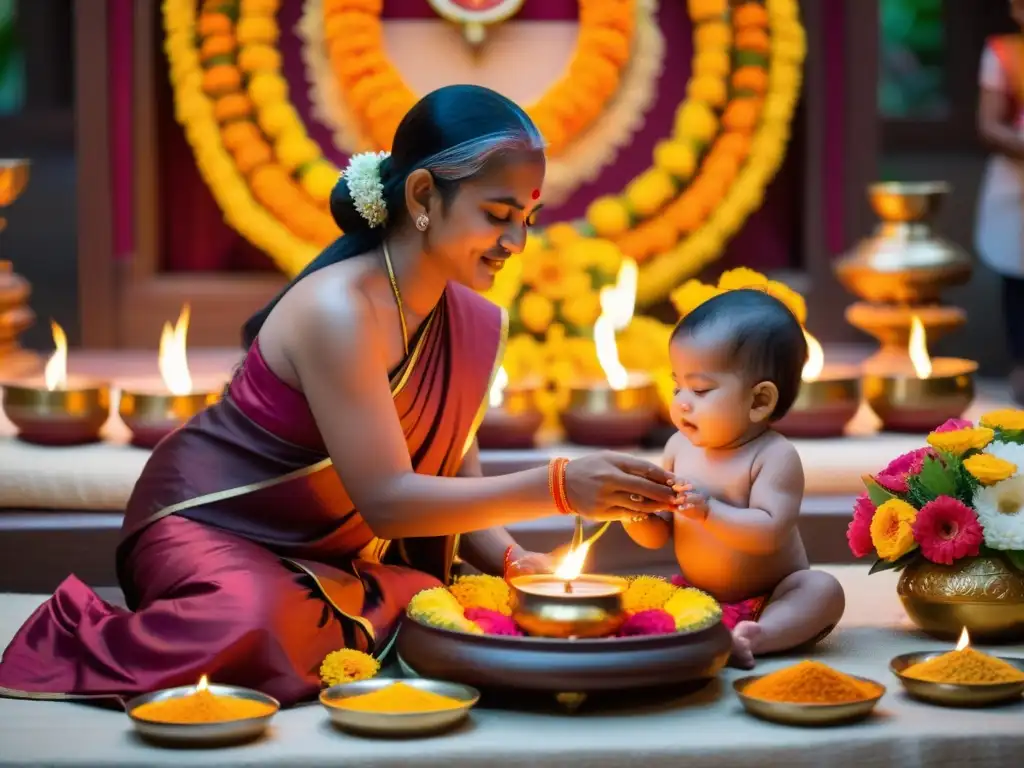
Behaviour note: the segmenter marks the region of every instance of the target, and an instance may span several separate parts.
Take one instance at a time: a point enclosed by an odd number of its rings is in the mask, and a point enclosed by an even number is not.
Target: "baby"
[[[634,518],[624,526],[636,544],[659,549],[671,536],[682,575],[677,584],[699,588],[716,597],[723,606],[723,621],[733,635],[733,664],[750,669],[756,655],[781,651],[820,640],[837,624],[845,609],[841,584],[828,573],[811,570],[797,524],[804,488],[802,465],[794,446],[770,427],[787,413],[798,393],[808,348],[800,324],[783,303],[759,290],[735,290],[720,295],[697,307],[678,324],[670,340],[670,357],[676,388],[671,414],[678,431],[665,445],[664,467],[683,481],[681,505],[673,512]]]

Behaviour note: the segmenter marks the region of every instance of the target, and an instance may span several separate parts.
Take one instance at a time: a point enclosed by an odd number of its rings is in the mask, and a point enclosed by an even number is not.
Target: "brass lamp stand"
[[[21,348],[17,338],[34,323],[35,315],[27,303],[32,289],[27,280],[14,273],[12,261],[3,259],[0,250],[0,380],[10,380],[40,373],[41,361],[38,356]],[[20,197],[28,182],[30,162],[26,159],[0,159],[0,209],[8,207]],[[0,238],[6,226],[7,219],[0,214]]]

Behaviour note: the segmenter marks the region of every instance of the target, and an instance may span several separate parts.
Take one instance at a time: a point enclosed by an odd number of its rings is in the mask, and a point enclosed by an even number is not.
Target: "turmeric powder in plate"
[[[781,703],[804,704],[841,704],[857,702],[874,697],[880,692],[878,687],[861,681],[819,662],[807,660],[794,665],[768,674],[752,683],[743,690],[744,694],[753,698]]]
[[[959,650],[955,650],[913,665],[902,671],[903,676],[926,682],[936,683],[970,685],[991,685],[1018,682],[1024,682],[1024,673],[1008,662],[976,650],[969,646]]]
[[[134,717],[152,722],[171,724],[189,724],[220,723],[268,716],[277,711],[275,707],[267,703],[248,699],[217,695],[208,690],[200,690],[185,696],[149,702],[136,707],[131,713]]]
[[[387,714],[408,714],[434,712],[458,709],[466,707],[466,702],[423,689],[401,682],[397,682],[365,694],[329,700],[325,702],[331,706],[354,711]]]

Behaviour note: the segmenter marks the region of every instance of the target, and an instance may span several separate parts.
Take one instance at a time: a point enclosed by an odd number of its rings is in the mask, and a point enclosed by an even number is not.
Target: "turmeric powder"
[[[327,701],[328,705],[355,711],[394,714],[408,714],[443,711],[461,708],[467,706],[465,702],[400,682],[395,682],[383,688],[364,694]]]
[[[870,698],[878,693],[878,688],[849,676],[819,662],[807,660],[769,674],[755,681],[745,688],[744,694],[754,698],[783,703],[806,704],[834,704],[849,703]]]
[[[134,709],[131,714],[135,717],[153,722],[173,724],[193,724],[226,722],[267,716],[272,714],[277,710],[273,705],[263,702],[247,699],[216,695],[207,689],[201,689],[189,695],[145,703]]]
[[[976,685],[985,685],[1018,682],[1024,682],[1024,673],[1010,663],[976,650],[969,646],[959,650],[955,650],[913,665],[903,671],[903,676],[927,682],[951,684]]]

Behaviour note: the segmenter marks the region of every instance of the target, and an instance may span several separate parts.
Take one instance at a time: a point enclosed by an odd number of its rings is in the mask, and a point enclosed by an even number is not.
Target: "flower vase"
[[[916,558],[903,570],[897,586],[899,596],[910,619],[924,632],[939,639],[955,641],[965,627],[974,642],[1021,642],[1024,638],[1024,574],[998,554],[961,559],[951,566],[935,564],[920,557]]]

